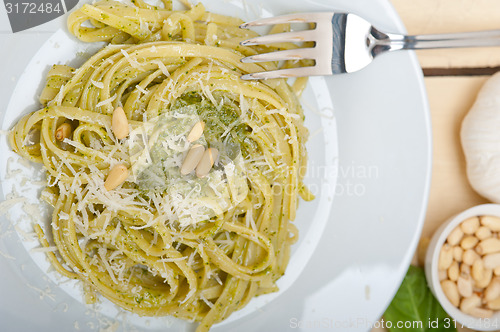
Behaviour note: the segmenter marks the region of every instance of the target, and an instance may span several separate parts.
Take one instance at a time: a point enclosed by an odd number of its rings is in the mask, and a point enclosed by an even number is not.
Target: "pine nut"
[[[215,148],[208,148],[204,153],[197,167],[196,168],[196,176],[200,178],[201,178],[207,175],[210,171],[214,163],[218,157],[218,150]]]
[[[448,243],[453,246],[457,245],[461,241],[464,234],[460,227],[457,227],[448,235],[447,240]]]
[[[475,233],[479,227],[480,223],[479,222],[479,218],[477,217],[471,217],[462,222],[460,226],[463,232],[468,235],[471,235]]]
[[[479,307],[481,303],[481,300],[479,296],[475,294],[471,294],[473,295],[466,297],[461,301],[460,308],[461,311],[467,314],[470,314],[473,310],[474,309]]]
[[[500,279],[498,278],[494,278],[491,283],[487,286],[484,292],[484,300],[488,302],[500,297]]]
[[[495,232],[500,231],[500,218],[492,216],[481,216],[480,218],[481,224],[487,227],[492,231]]]
[[[471,271],[472,278],[473,278],[476,283],[481,281],[483,279],[484,275],[484,264],[482,260],[481,259],[477,259],[472,266]]]
[[[485,268],[492,269],[496,269],[494,268],[500,267],[500,253],[491,253],[493,254],[488,254],[483,257],[484,264]]]
[[[472,279],[468,276],[463,276],[461,275],[457,280],[457,286],[459,294],[464,297],[469,297],[473,294],[473,290]]]
[[[460,246],[456,246],[454,247],[453,248],[453,259],[458,262],[462,262],[463,250]]]
[[[208,149],[210,153],[209,154],[210,162],[212,165],[216,162],[219,155],[219,152],[217,148],[212,148]]]
[[[486,267],[483,271],[483,275],[481,280],[477,281],[475,281],[475,287],[479,288],[483,288],[487,287],[490,283],[492,279],[493,273],[492,269],[486,269]]]
[[[482,318],[491,318],[493,315],[493,311],[491,310],[486,309],[482,308],[473,308],[469,314],[475,317]]]
[[[446,280],[448,278],[447,271],[445,270],[439,270],[438,273],[438,277],[440,281]]]
[[[462,257],[464,263],[468,265],[472,266],[476,259],[479,259],[480,257],[474,250],[470,249],[466,250],[465,250]]]
[[[456,282],[459,276],[459,266],[458,262],[454,261],[453,262],[450,267],[449,267],[447,272],[448,278],[452,281]]]
[[[465,250],[471,249],[480,241],[474,236],[465,236],[460,243],[460,246]]]
[[[122,164],[118,164],[120,165],[115,165],[110,171],[105,181],[104,185],[105,189],[109,191],[116,188],[117,187],[125,181],[128,176],[128,170],[126,166]]]
[[[478,254],[483,255],[498,252],[500,252],[500,240],[496,238],[489,238],[484,240],[483,240],[477,245],[476,249],[475,249]]]
[[[470,276],[471,274],[471,266],[464,263],[462,264],[460,264],[460,271],[461,275],[466,276]]]
[[[458,307],[460,303],[460,296],[458,292],[457,286],[453,281],[449,280],[446,280],[441,282],[441,286],[444,293],[453,306]]]
[[[205,122],[201,121],[198,121],[193,127],[187,137],[188,142],[192,143],[193,142],[197,140],[202,136],[205,126]]]
[[[486,306],[490,309],[495,310],[500,310],[500,297],[497,298],[493,300],[487,302]]]
[[[122,139],[128,136],[129,132],[129,127],[128,120],[124,111],[122,107],[118,107],[113,111],[112,118],[112,130],[114,134],[117,139]]]
[[[495,276],[500,276],[500,267],[498,267],[493,270]]]
[[[71,125],[68,123],[63,123],[56,129],[55,136],[56,140],[61,141],[62,141],[66,138],[68,138],[71,136],[72,130]]]
[[[483,240],[492,237],[492,233],[490,229],[488,227],[482,226],[478,228],[479,229],[475,232],[475,236],[480,240]]]
[[[205,150],[204,146],[200,145],[201,144],[196,144],[191,147],[186,156],[180,171],[182,175],[186,175],[190,173],[197,167],[201,160],[204,154]]]

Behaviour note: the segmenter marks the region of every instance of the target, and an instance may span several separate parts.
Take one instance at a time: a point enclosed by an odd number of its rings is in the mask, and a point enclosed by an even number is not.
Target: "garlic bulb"
[[[488,80],[481,89],[474,104],[462,122],[461,135],[462,145],[466,159],[467,171],[467,175],[470,183],[475,190],[481,195],[495,203],[500,203],[500,73],[497,73]]]

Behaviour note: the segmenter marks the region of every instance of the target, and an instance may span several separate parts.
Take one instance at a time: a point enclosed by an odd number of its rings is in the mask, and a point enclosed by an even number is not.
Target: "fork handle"
[[[407,35],[388,33],[384,33],[372,27],[368,38],[372,55],[375,56],[386,51],[392,51],[406,49],[410,50],[425,49],[450,48],[484,47],[491,46],[500,46],[500,30],[495,30],[472,32],[459,33],[439,34],[417,35]]]

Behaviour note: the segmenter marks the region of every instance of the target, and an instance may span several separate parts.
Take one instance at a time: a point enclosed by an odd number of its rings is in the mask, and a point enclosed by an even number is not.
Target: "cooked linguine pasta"
[[[306,162],[304,116],[297,97],[306,82],[299,78],[292,89],[284,79],[250,83],[239,78],[242,74],[277,68],[277,63],[247,64],[239,62],[243,56],[296,46],[292,44],[276,44],[271,47],[240,46],[239,42],[257,34],[238,28],[242,20],[207,12],[201,3],[182,11],[173,11],[171,1],[164,0],[162,6],[154,7],[140,0],[127,4],[108,0],[84,5],[69,16],[68,30],[82,42],[104,42],[109,43],[78,68],[55,64],[50,71],[40,98],[43,108],[22,117],[9,134],[11,147],[21,156],[43,165],[47,172],[48,184],[41,197],[54,207],[49,227],[35,227],[43,246],[55,245],[58,251],[46,253],[52,264],[63,276],[83,281],[87,303],[95,302],[100,294],[124,309],[145,316],[171,315],[200,323],[197,331],[205,331],[248,303],[254,296],[277,291],[276,281],[284,274],[290,255],[290,246],[297,240],[298,232],[293,224],[299,195],[308,200],[313,197],[302,184]],[[218,152],[208,165],[207,174],[180,173],[195,145]],[[114,114],[121,106],[126,117],[125,138],[117,139]],[[117,167],[121,167],[123,179],[110,189],[109,182]],[[196,125],[203,132],[191,142],[188,138]],[[282,32],[290,27],[278,26],[273,32]]]

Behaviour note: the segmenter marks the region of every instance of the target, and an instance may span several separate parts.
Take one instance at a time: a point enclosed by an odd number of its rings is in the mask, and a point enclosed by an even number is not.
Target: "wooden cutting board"
[[[430,237],[438,227],[450,217],[472,206],[489,202],[474,191],[468,182],[465,169],[465,160],[460,141],[460,129],[462,120],[474,102],[479,90],[492,73],[500,70],[500,47],[489,48],[432,50],[416,52],[425,74],[425,82],[430,105],[433,139],[433,157],[432,178],[429,203],[421,238]],[[391,0],[406,26],[409,34],[422,34],[473,31],[491,29],[500,29],[500,0]],[[419,264],[416,256],[413,264]],[[458,331],[472,331],[462,328]],[[384,329],[374,329],[373,331],[384,331]]]

